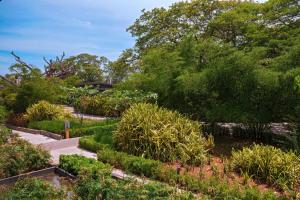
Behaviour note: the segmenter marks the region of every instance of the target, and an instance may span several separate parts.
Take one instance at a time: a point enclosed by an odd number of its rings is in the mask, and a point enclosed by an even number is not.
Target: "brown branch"
[[[24,66],[30,70],[32,71],[32,67],[22,60],[20,60],[22,59],[18,56],[12,51],[11,53],[15,58],[16,62],[17,62]]]

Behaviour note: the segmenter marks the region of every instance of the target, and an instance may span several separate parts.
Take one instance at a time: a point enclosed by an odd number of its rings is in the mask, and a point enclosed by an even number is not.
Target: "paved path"
[[[36,134],[36,135],[24,132],[13,130],[13,133],[18,135],[23,139],[35,145],[36,145],[52,142],[57,141],[57,140],[41,135]]]
[[[59,156],[62,155],[73,155],[75,154],[80,155],[85,157],[97,159],[97,155],[96,154],[82,149],[78,147],[79,142],[79,138],[74,138],[62,140],[57,140],[41,135],[37,134],[33,134],[20,131],[13,130],[13,133],[18,135],[23,139],[33,144],[34,145],[39,145],[41,146],[51,154],[52,160],[51,158],[52,164],[57,165],[59,164]],[[122,170],[114,169],[113,168],[112,175],[113,176],[120,179],[128,178],[132,178],[138,180],[136,181],[145,182],[145,180],[135,176],[130,176],[125,173]]]
[[[14,133],[18,135],[23,139],[35,145],[40,145],[50,153],[52,158],[52,164],[56,165],[59,164],[59,156],[62,155],[71,155],[76,154],[87,157],[92,158],[97,158],[96,154],[82,149],[78,147],[79,142],[79,138],[75,138],[62,140],[56,140],[42,135],[36,134],[32,134],[13,130],[13,134]]]

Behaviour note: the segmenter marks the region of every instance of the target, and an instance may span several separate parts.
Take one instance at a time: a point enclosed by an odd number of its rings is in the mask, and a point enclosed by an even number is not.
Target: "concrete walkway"
[[[97,155],[96,154],[82,149],[78,147],[79,143],[79,138],[74,138],[62,140],[57,140],[41,135],[37,134],[33,134],[20,131],[12,130],[13,133],[16,134],[21,138],[27,141],[32,144],[37,146],[37,145],[41,146],[50,153],[51,157],[51,161],[53,165],[58,165],[59,163],[59,159],[60,155],[73,155],[75,154],[90,158],[97,159]],[[132,176],[128,175],[121,170],[116,169],[112,169],[112,176],[113,176],[120,179],[128,178],[132,178],[136,180],[141,182],[145,182],[145,180],[135,176]]]
[[[42,135],[29,133],[18,131],[13,130],[13,133],[18,135],[23,139],[34,145],[39,145],[49,152],[52,158],[51,157],[52,164],[57,165],[59,164],[59,156],[62,155],[72,155],[77,154],[85,157],[97,159],[97,155],[96,154],[82,149],[78,147],[79,142],[79,138],[75,138],[62,140],[56,140]]]

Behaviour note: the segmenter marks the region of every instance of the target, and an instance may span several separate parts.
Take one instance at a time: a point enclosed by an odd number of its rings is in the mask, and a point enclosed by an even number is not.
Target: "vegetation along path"
[[[96,154],[82,149],[78,147],[79,142],[79,138],[74,138],[61,140],[57,140],[41,135],[37,134],[33,134],[25,132],[13,130],[13,133],[16,134],[23,139],[33,144],[34,145],[40,145],[48,151],[49,151],[52,158],[52,164],[54,165],[58,165],[59,163],[59,159],[60,155],[73,155],[75,154],[80,155],[85,157],[97,159],[97,155]],[[112,170],[112,175],[115,177],[121,178],[125,178],[129,176],[122,171],[117,169]],[[131,177],[134,178],[138,180],[140,180],[136,177]]]
[[[14,133],[18,135],[22,138],[35,145],[40,145],[50,152],[50,153],[52,157],[52,163],[55,165],[59,164],[59,156],[62,155],[71,155],[76,154],[87,157],[96,159],[96,154],[94,153],[89,152],[78,147],[79,139],[79,138],[66,139],[62,140],[56,140],[42,135],[34,134],[18,131],[13,130],[13,134]]]

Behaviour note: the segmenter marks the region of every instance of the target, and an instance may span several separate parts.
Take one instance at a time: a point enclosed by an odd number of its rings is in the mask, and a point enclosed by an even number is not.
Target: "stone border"
[[[61,176],[69,178],[73,180],[76,178],[76,177],[62,169],[61,169],[56,166],[48,168],[47,168],[31,172],[10,177],[6,178],[0,180],[0,185],[7,185],[15,183],[17,181],[22,178],[31,177],[38,177],[48,173],[54,173]]]
[[[63,135],[62,137],[61,135],[46,131],[42,130],[31,129],[29,128],[21,127],[10,125],[5,125],[9,128],[13,130],[25,132],[33,134],[38,134],[46,136],[50,138],[58,140],[62,140],[63,139]]]

